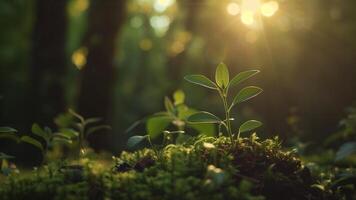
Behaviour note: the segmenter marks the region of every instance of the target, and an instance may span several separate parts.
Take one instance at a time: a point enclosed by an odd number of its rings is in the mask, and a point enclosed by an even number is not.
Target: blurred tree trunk
[[[39,122],[48,125],[52,125],[53,121],[53,117],[59,113],[64,111],[65,103],[63,84],[63,80],[66,69],[66,63],[65,46],[67,25],[66,10],[67,1],[65,0],[58,1],[54,0],[38,0],[36,3],[36,13],[33,33],[32,64],[30,77],[31,85],[30,103],[31,111],[29,120]]]
[[[196,34],[197,30],[196,23],[197,18],[199,15],[201,9],[203,8],[205,0],[195,0],[193,1],[184,1],[178,2],[180,6],[186,9],[186,15],[184,20],[185,30],[192,35]],[[169,74],[170,75],[172,80],[181,80],[182,75],[182,71],[181,70],[183,67],[185,60],[186,62],[187,53],[186,53],[189,46],[189,42],[188,42],[185,47],[184,51],[178,54],[173,56],[172,58],[168,60]]]
[[[80,113],[87,117],[99,117],[103,118],[105,123],[109,123],[112,115],[111,111],[113,106],[113,88],[116,77],[116,71],[114,65],[114,59],[117,35],[120,29],[123,24],[125,16],[125,0],[92,0],[90,6],[88,21],[88,29],[84,39],[84,45],[88,51],[87,62],[83,69],[82,75],[81,86],[78,105]],[[91,140],[95,142],[93,147],[103,147],[108,144],[100,137]],[[93,138],[98,136],[92,135]]]

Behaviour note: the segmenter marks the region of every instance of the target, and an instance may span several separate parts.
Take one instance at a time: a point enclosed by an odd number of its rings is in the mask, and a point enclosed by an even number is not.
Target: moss
[[[159,150],[145,149],[133,152],[122,152],[120,156],[116,157],[113,168],[99,171],[94,170],[96,163],[92,161],[85,165],[82,180],[69,179],[66,174],[57,169],[46,170],[28,177],[11,177],[0,188],[0,195],[4,200],[11,199],[43,199],[155,199],[208,199],[219,200],[227,199],[250,200],[271,199],[275,200],[282,199],[331,199],[331,194],[322,190],[315,189],[316,180],[293,152],[283,151],[277,138],[261,141],[253,134],[250,138],[238,139],[236,146],[232,146],[229,139],[225,137],[214,138],[210,137],[200,137],[180,145],[169,145]]]

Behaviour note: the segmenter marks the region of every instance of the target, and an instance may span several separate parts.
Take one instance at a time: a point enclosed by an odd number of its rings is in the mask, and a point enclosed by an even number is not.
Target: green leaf
[[[220,119],[216,116],[208,112],[203,111],[190,115],[187,120],[187,121],[191,123],[221,123],[221,119]]]
[[[44,130],[36,123],[35,122],[32,126],[31,130],[32,132],[33,133],[38,136],[42,138],[47,142],[48,142],[50,136],[49,133]]]
[[[22,136],[20,140],[23,142],[28,143],[38,148],[43,152],[44,150],[43,145],[37,140],[29,136]]]
[[[241,72],[238,74],[230,81],[229,86],[230,87],[237,85],[241,83],[251,77],[255,75],[261,71],[258,70],[250,70],[242,72]]]
[[[217,89],[217,86],[209,79],[203,75],[188,75],[184,77],[184,79],[190,82],[207,88],[212,89]]]
[[[173,97],[174,101],[174,105],[179,105],[184,103],[185,99],[185,94],[182,90],[178,90],[174,92]]]
[[[334,190],[338,187],[348,185],[352,185],[350,184],[356,185],[356,175],[349,173],[351,174],[346,174],[342,176],[340,177],[342,178],[340,178],[335,181],[331,183],[330,188]]]
[[[190,115],[195,113],[199,111],[193,110],[195,109],[190,109],[189,107],[184,104],[181,104],[176,107],[178,115],[178,118],[183,121],[187,119]]]
[[[167,97],[165,97],[164,101],[164,105],[167,112],[173,115],[175,115],[175,109],[171,100]]]
[[[9,127],[0,127],[0,133],[12,133],[17,132],[17,130],[13,128]]]
[[[167,112],[163,111],[162,112],[158,112],[153,114],[150,116],[148,117],[161,117],[166,116],[164,117],[168,117],[171,115]]]
[[[59,133],[64,134],[62,135],[66,135],[66,137],[73,138],[74,138],[79,136],[79,132],[73,129],[69,128],[62,128],[64,129],[60,129]]]
[[[103,119],[100,118],[88,118],[87,120],[86,118],[84,123],[87,127],[87,125],[99,122]]]
[[[216,69],[215,78],[217,85],[221,88],[226,88],[228,86],[229,82],[229,73],[228,69],[224,63],[220,63],[217,67]]]
[[[68,113],[63,113],[58,115],[57,115],[54,120],[55,124],[59,127],[61,128],[68,127],[73,124],[74,116],[72,114]]]
[[[92,127],[87,130],[86,133],[87,136],[91,134],[100,130],[109,130],[112,128],[108,125],[101,125],[93,127]]]
[[[147,120],[146,125],[146,129],[148,134],[151,138],[155,138],[165,130],[168,125],[172,122],[174,118],[165,116],[159,116],[157,117],[152,117]]]
[[[79,119],[83,124],[85,120],[84,119],[81,115],[75,112],[74,110],[70,109],[67,111],[72,115],[78,119]]]
[[[57,133],[53,135],[53,140],[57,139],[58,138],[64,139],[71,140],[71,137],[65,134],[61,133]]]
[[[67,138],[58,137],[54,137],[53,140],[53,142],[57,143],[72,144],[72,140]]]
[[[20,143],[20,140],[18,136],[13,132],[1,133],[0,131],[0,139],[10,139],[18,143],[19,141]]]
[[[214,136],[216,131],[216,126],[213,124],[189,124],[188,126],[196,130],[197,130],[200,135],[210,136]]]
[[[246,101],[256,96],[262,92],[263,90],[261,88],[254,86],[249,86],[244,88],[235,96],[235,97],[231,106],[230,109],[235,105],[242,102]]]
[[[336,154],[336,161],[342,160],[343,159],[354,153],[356,153],[356,142],[346,142],[348,143],[344,143],[339,149]]]
[[[255,120],[250,120],[248,121],[247,121],[241,125],[239,129],[239,133],[247,132],[255,129],[261,126],[263,124],[259,121]]]
[[[2,152],[0,152],[0,160],[5,159],[6,160],[16,158],[13,156],[9,155]]]
[[[146,136],[133,136],[128,139],[127,146],[130,150],[131,149],[138,145],[140,143],[148,138],[148,135],[144,135]]]

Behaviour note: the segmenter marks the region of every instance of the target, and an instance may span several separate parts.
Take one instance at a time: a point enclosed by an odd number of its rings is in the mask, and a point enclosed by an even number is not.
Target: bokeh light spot
[[[251,11],[243,11],[241,15],[241,19],[242,23],[244,23],[246,25],[251,25],[255,22],[254,17],[254,13]]]
[[[154,3],[154,5],[153,6],[155,11],[158,12],[162,13],[163,12],[169,7],[175,3],[175,0],[155,0]]]
[[[232,2],[228,4],[226,9],[228,13],[228,14],[233,15],[235,15],[239,14],[240,10],[240,6],[236,3],[234,2]]]
[[[267,2],[263,4],[262,5],[260,11],[261,9],[261,14],[264,16],[269,17],[273,16],[277,11],[279,9],[279,5],[278,2],[274,1],[269,1],[271,2]]]
[[[150,24],[155,30],[158,36],[163,36],[168,29],[170,24],[170,19],[169,17],[165,15],[160,15],[162,16],[154,16],[150,18]]]
[[[87,61],[87,59],[86,59],[88,51],[86,47],[82,47],[78,49],[72,54],[72,62],[76,67],[77,69],[82,70],[85,65]]]

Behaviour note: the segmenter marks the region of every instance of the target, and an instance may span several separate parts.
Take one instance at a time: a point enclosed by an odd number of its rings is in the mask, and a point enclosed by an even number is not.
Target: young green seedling
[[[40,149],[43,156],[43,158],[46,152],[41,142],[28,135],[20,136],[17,135],[17,130],[9,127],[0,127],[0,138],[3,138],[10,139],[18,143],[22,142],[30,144]]]
[[[198,112],[198,111],[189,107],[185,103],[185,95],[182,90],[178,90],[173,93],[173,99],[166,97],[164,99],[164,106],[165,110],[154,114],[144,118],[136,122],[127,129],[126,132],[130,132],[131,131],[142,122],[146,122],[146,128],[147,134],[151,136],[152,139],[154,139],[161,135],[171,125],[176,128],[177,132],[170,132],[173,133],[178,133],[185,130],[187,126],[194,129],[198,132],[208,135],[212,135],[214,131],[213,125],[209,124],[187,124],[187,118],[191,115]],[[183,139],[186,137],[179,137],[179,139]]]
[[[242,72],[238,74],[230,81],[228,69],[225,64],[221,63],[217,67],[215,75],[215,83],[205,76],[203,75],[190,75],[183,77],[188,81],[195,84],[211,89],[216,90],[221,98],[223,105],[225,113],[225,119],[223,120],[211,113],[203,111],[194,114],[188,117],[188,122],[193,123],[209,123],[218,124],[220,129],[221,125],[225,127],[228,135],[230,138],[232,143],[234,143],[234,135],[232,131],[231,121],[234,119],[230,117],[231,110],[234,106],[241,103],[246,101],[256,96],[262,92],[261,88],[254,86],[248,86],[240,90],[236,96],[235,96],[230,104],[228,101],[229,93],[229,89],[239,84],[258,73],[258,70],[250,70]],[[241,125],[237,134],[237,138],[240,138],[240,133],[250,131],[262,125],[262,123],[256,120],[249,120]]]
[[[86,144],[87,139],[89,135],[98,131],[107,129],[111,129],[111,127],[107,125],[98,125],[94,126],[92,125],[101,121],[101,119],[99,118],[87,118],[87,119],[82,116],[74,111],[70,109],[69,108],[69,113],[75,117],[79,122],[77,122],[73,125],[75,129],[66,128],[68,129],[61,129],[60,132],[70,134],[75,134],[78,140],[79,150],[79,156],[84,151]]]
[[[71,144],[74,137],[78,136],[75,132],[61,132],[53,133],[51,129],[48,127],[41,128],[38,124],[34,123],[32,126],[31,130],[33,134],[41,138],[45,143],[44,147],[41,142],[30,136],[25,136],[21,137],[21,140],[25,142],[29,143],[35,146],[41,150],[43,154],[44,159],[49,149],[54,143],[58,142],[66,144]]]

